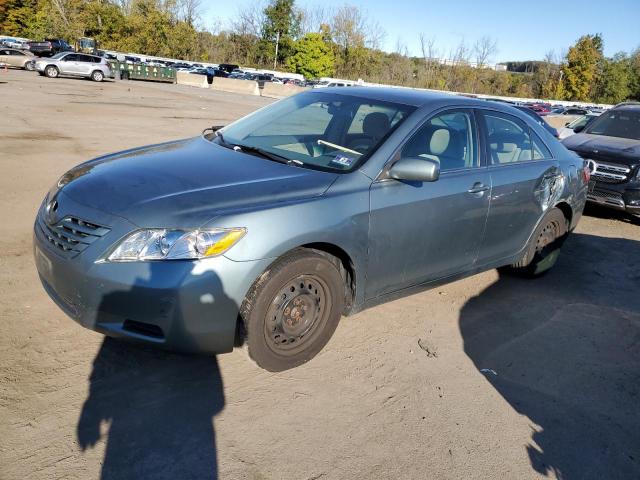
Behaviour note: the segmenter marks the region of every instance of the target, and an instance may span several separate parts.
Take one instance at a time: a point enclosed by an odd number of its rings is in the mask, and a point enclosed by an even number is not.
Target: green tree
[[[611,59],[604,59],[603,70],[598,83],[594,100],[600,103],[615,104],[628,99],[631,92],[630,88],[631,84],[631,67],[629,58],[623,53],[619,53]]]
[[[335,58],[331,46],[325,42],[321,33],[309,33],[296,42],[295,42],[293,55],[287,59],[287,66],[293,72],[302,74],[307,78],[315,78],[334,75],[335,69]]]
[[[603,58],[602,51],[603,43],[600,35],[585,35],[578,40],[574,46],[570,47],[566,61],[562,68],[565,95],[568,100],[585,101],[589,101],[593,86],[595,85],[598,78],[599,68]]]
[[[295,7],[295,0],[272,0],[264,10],[264,22],[262,26],[262,41],[260,47],[263,58],[267,57],[275,60],[276,64],[281,63],[292,54],[294,45],[294,40],[299,33],[302,17],[301,13]]]

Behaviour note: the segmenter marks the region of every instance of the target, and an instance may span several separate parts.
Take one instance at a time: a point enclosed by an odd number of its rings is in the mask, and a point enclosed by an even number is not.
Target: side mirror
[[[574,133],[578,133],[585,129],[585,125],[579,125],[581,126],[577,126],[573,129]]]
[[[433,160],[419,157],[405,157],[397,161],[388,171],[388,177],[398,180],[429,182],[433,182],[438,180],[440,172],[440,166],[438,162]]]

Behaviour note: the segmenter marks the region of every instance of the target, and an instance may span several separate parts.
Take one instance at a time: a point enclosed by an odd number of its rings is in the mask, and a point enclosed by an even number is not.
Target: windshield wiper
[[[237,144],[238,145],[233,145],[233,149],[243,152],[251,154],[256,154],[264,158],[281,163],[287,164],[291,164],[304,165],[304,162],[296,159],[290,159],[281,155],[279,155],[261,148],[252,146]]]

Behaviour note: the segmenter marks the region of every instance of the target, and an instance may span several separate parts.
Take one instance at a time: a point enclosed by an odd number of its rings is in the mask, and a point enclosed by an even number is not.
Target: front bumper
[[[76,216],[111,228],[108,233],[94,241],[80,253],[71,256],[59,248],[48,238],[49,234],[44,221],[44,204],[41,208],[34,229],[34,254],[36,266],[43,285],[49,295],[67,315],[83,326],[110,336],[123,337],[165,347],[172,350],[201,353],[223,353],[233,350],[239,308],[251,284],[267,267],[270,260],[235,262],[223,256],[197,261],[168,261],[115,263],[97,262],[116,241],[137,227],[125,220],[98,212],[77,203],[58,193],[59,211],[72,212]]]
[[[613,184],[598,182],[596,181],[592,189],[591,187],[587,195],[587,201],[596,204],[636,215],[640,215],[640,183],[636,182],[631,182],[619,184]]]

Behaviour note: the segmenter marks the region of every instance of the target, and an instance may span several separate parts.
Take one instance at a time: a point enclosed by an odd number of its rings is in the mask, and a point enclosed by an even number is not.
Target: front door
[[[401,149],[399,157],[426,158],[440,162],[441,176],[436,182],[410,182],[394,180],[377,181],[372,184],[370,194],[370,229],[366,295],[368,299],[403,288],[459,273],[473,267],[482,241],[491,191],[491,179],[486,167],[481,166],[477,131],[474,115],[470,110],[455,109],[438,113],[423,124]]]

